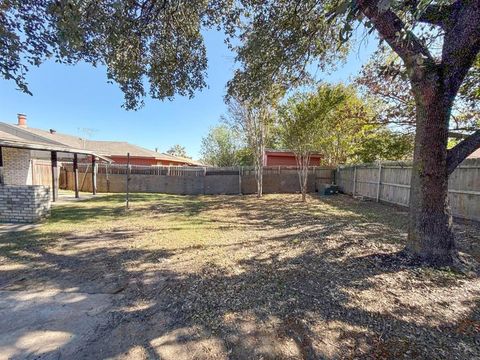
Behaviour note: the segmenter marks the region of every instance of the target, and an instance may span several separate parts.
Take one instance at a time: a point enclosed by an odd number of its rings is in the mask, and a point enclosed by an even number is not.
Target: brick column
[[[26,149],[22,149],[3,147],[2,151],[3,159],[3,171],[4,183],[8,185],[31,185],[32,183],[31,151]]]

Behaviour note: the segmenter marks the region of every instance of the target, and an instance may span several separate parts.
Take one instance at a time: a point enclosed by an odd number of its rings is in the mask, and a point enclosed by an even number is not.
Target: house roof
[[[479,148],[467,157],[468,159],[475,158],[480,158],[480,148]]]
[[[288,156],[294,155],[294,153],[292,150],[284,149],[265,149],[265,154],[273,155]],[[310,155],[317,156],[321,156],[322,154],[318,152],[311,152]]]
[[[28,127],[26,128],[11,124],[2,123],[2,125],[6,125],[13,135],[20,139],[22,134],[31,134],[46,142],[94,152],[106,156],[127,156],[127,152],[133,157],[143,157],[154,158],[158,160],[165,161],[184,163],[192,165],[200,165],[200,163],[191,159],[169,155],[170,154],[161,153],[122,141],[101,141],[84,139],[79,137],[61,133],[54,131],[49,131],[41,129]]]
[[[109,162],[113,161],[107,157],[89,150],[72,148],[64,145],[58,144],[60,145],[43,142],[35,141],[24,139],[12,134],[0,130],[0,146],[5,147],[17,148],[24,149],[46,151],[53,151],[67,153],[75,153],[79,154],[92,155],[97,157],[103,160]]]
[[[25,140],[12,134],[6,132],[0,131],[0,139],[4,140],[13,141],[23,141]]]
[[[88,140],[86,143],[88,148],[97,152],[110,156],[126,156],[128,152],[133,157],[152,157],[159,160],[186,163],[193,165],[200,165],[200,163],[188,158],[180,157],[154,151],[126,142],[110,141],[94,141]]]

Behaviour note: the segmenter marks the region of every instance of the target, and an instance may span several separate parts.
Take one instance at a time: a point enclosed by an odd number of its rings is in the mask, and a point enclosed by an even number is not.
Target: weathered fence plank
[[[175,194],[252,194],[256,192],[256,184],[253,167],[225,167],[221,168],[211,167],[139,166],[131,165],[129,189],[132,192],[159,192]],[[264,193],[294,193],[300,191],[297,171],[295,167],[264,167]],[[97,185],[99,192],[126,192],[125,181],[118,180],[125,177],[126,169],[125,165],[98,165]],[[334,169],[330,167],[312,167],[309,171],[309,175],[307,187],[309,192],[315,192],[317,183],[332,183],[334,178]],[[64,164],[66,171],[62,171],[62,175],[68,178],[61,183],[66,185],[69,190],[72,183],[72,168],[70,164]],[[88,192],[91,188],[90,177],[86,177],[82,190]],[[79,171],[88,173],[92,170],[85,164],[79,164]]]
[[[403,206],[409,206],[411,163],[404,163],[391,163],[342,166],[337,169],[337,183],[345,193],[353,195],[362,196],[385,202]],[[453,215],[462,218],[480,221],[480,159],[467,159],[455,170],[449,178],[449,200]]]

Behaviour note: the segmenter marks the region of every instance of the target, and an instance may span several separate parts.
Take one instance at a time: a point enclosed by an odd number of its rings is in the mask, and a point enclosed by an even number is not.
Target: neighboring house
[[[140,147],[127,142],[117,141],[100,141],[83,139],[77,136],[59,133],[53,129],[45,130],[27,127],[26,115],[19,114],[17,125],[0,122],[0,131],[26,140],[79,149],[87,150],[108,157],[116,164],[127,164],[127,154],[130,153],[130,163],[133,165],[158,165],[197,166],[201,164],[191,159],[173,156],[168,154],[161,153]],[[45,154],[38,153],[38,158],[42,158]]]
[[[479,148],[466,158],[470,159],[473,159],[480,158],[480,148]]]
[[[295,155],[292,151],[286,150],[280,150],[266,149],[264,154],[263,165],[266,166],[297,166]],[[319,166],[321,162],[322,155],[318,153],[312,153],[310,157],[310,161],[309,166]]]

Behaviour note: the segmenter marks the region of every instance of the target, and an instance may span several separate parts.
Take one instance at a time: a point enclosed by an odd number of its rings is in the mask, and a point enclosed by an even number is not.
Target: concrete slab
[[[106,321],[112,302],[112,294],[90,294],[66,291],[54,290],[26,291],[7,291],[1,290],[0,295],[0,345],[0,359],[48,359],[71,358],[90,341],[94,339],[96,328]]]

